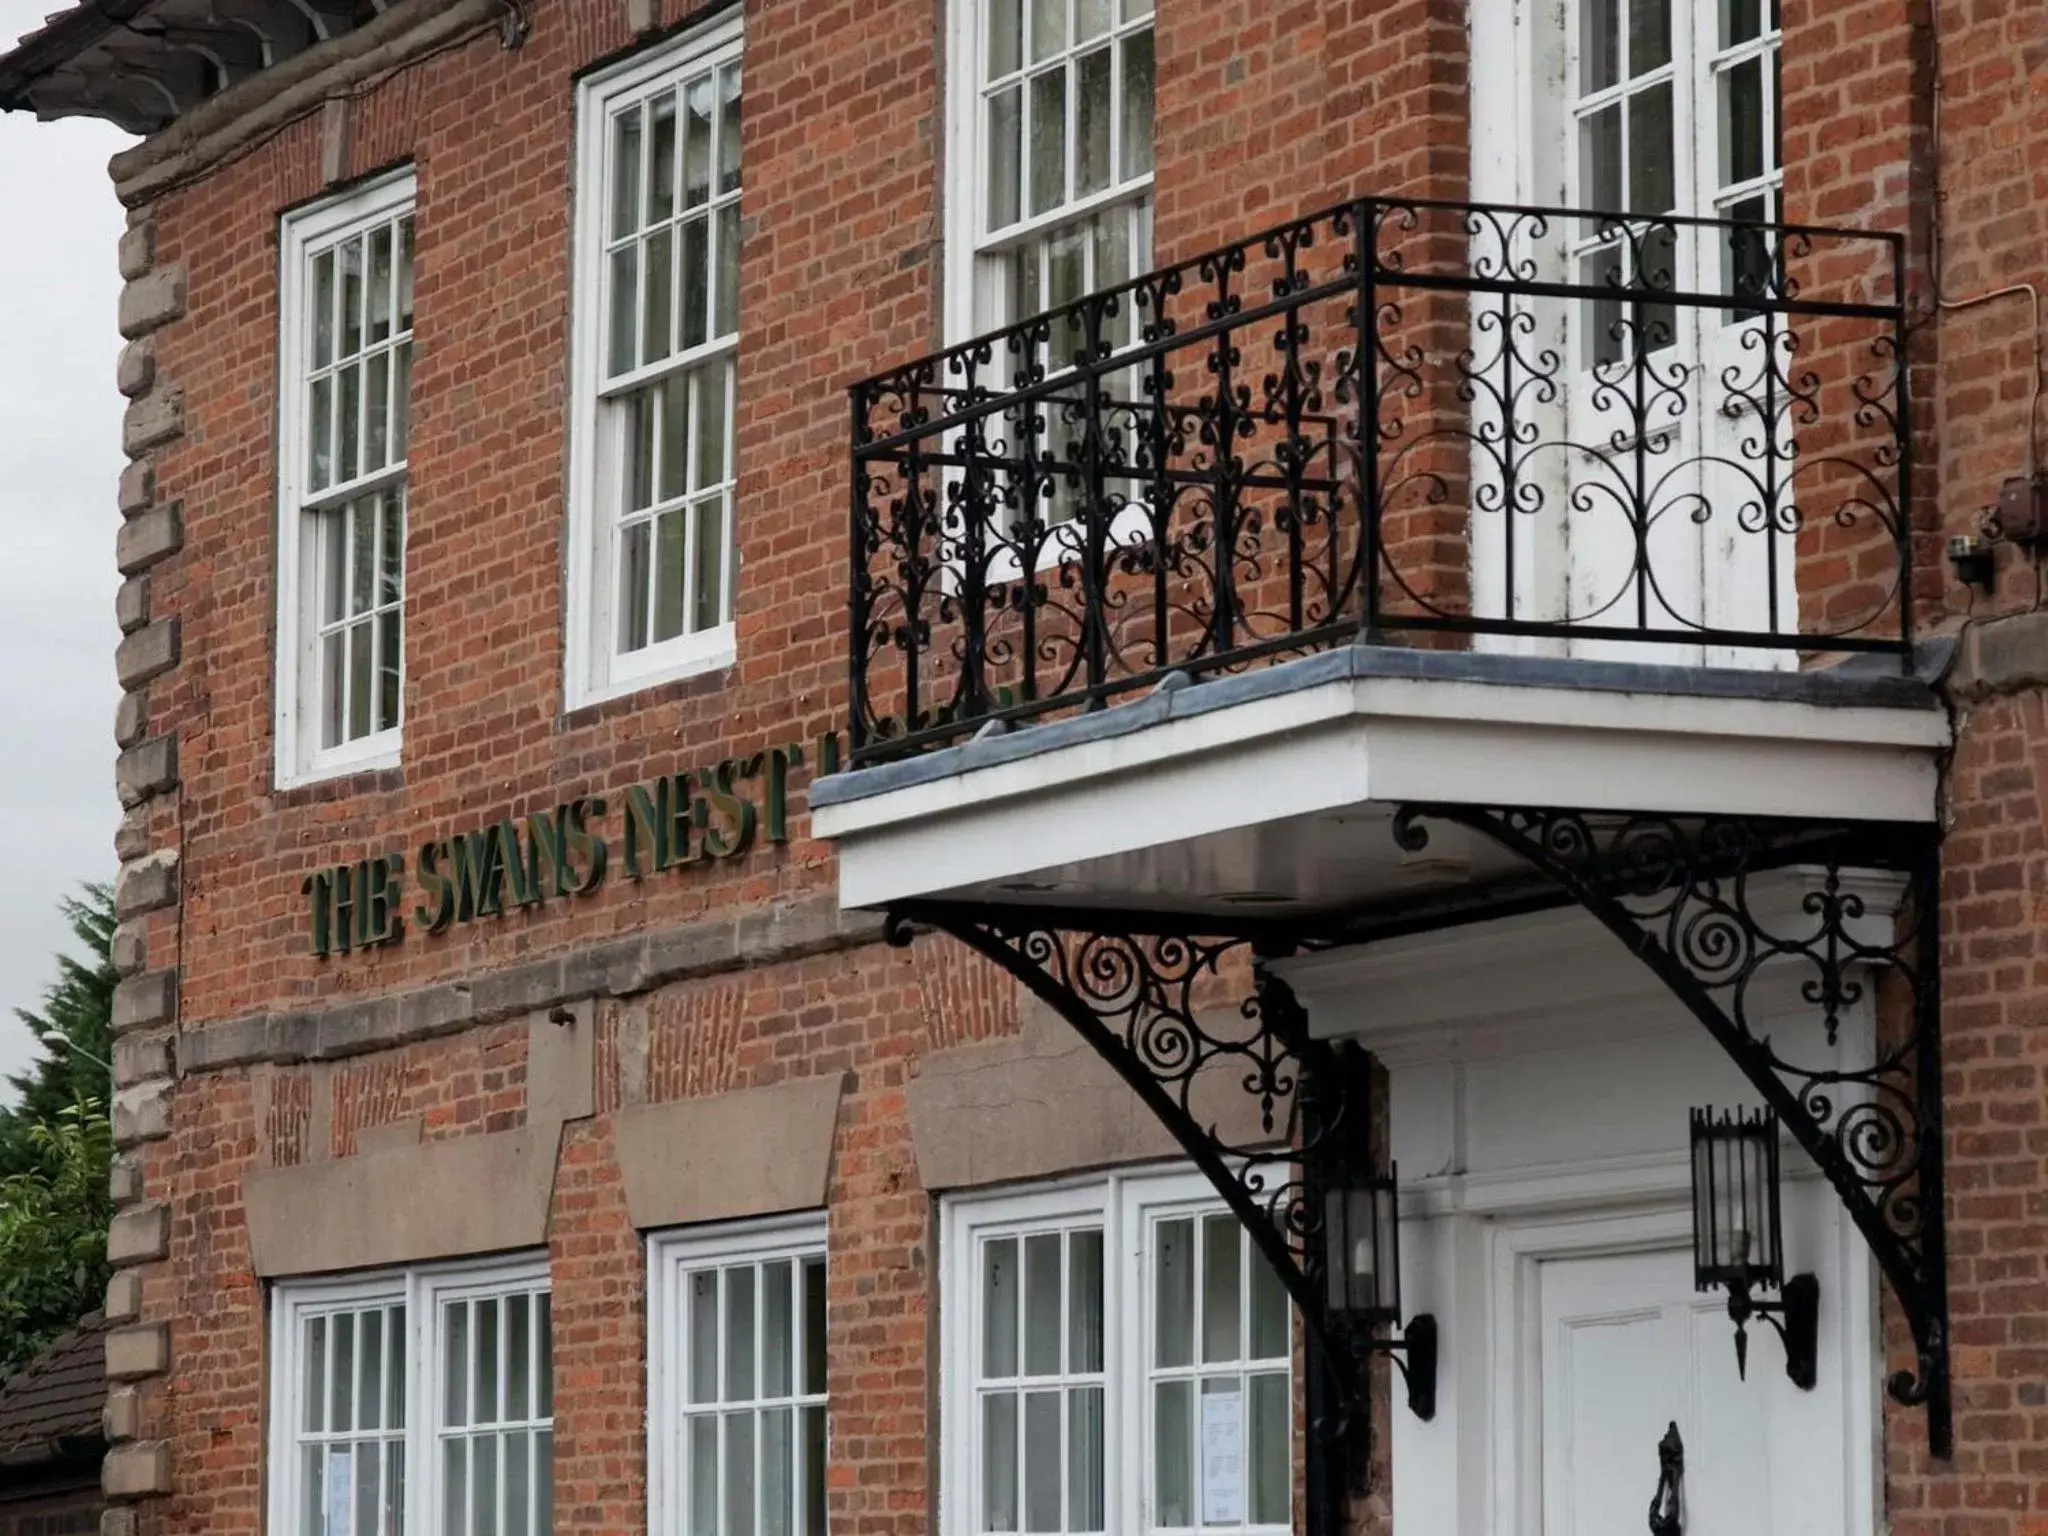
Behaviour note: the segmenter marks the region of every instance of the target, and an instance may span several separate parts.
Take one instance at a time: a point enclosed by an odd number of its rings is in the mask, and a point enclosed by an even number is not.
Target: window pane
[[[741,180],[741,67],[735,63],[724,66],[720,71],[718,88],[722,106],[722,115],[718,131],[719,151],[718,155],[719,167],[717,190],[720,195],[738,191]]]
[[[1276,1373],[1251,1376],[1248,1383],[1250,1519],[1253,1523],[1283,1525],[1289,1523],[1290,1399],[1288,1376]]]
[[[1202,1360],[1207,1361],[1227,1361],[1239,1358],[1241,1343],[1240,1318],[1240,1226],[1235,1218],[1228,1215],[1213,1215],[1203,1219]]]
[[[1111,0],[1076,0],[1076,43],[1084,43],[1106,31],[1110,24]]]
[[[1581,0],[1582,32],[1580,55],[1580,93],[1587,94],[1611,86],[1619,81],[1619,46],[1620,0]]]
[[[1263,1254],[1254,1249],[1249,1256],[1250,1284],[1250,1341],[1248,1356],[1257,1359],[1279,1358],[1288,1355],[1290,1342],[1290,1300],[1278,1274]]]
[[[386,225],[371,232],[368,298],[368,340],[372,345],[387,340],[391,333],[392,307],[392,282],[393,232],[391,226]]]
[[[1121,0],[1121,18],[1126,21],[1153,14],[1153,0]]]
[[[394,376],[392,388],[395,405],[392,427],[392,458],[399,459],[405,458],[409,440],[409,379],[412,347],[409,340],[399,344],[394,350]]]
[[[1720,44],[1725,48],[1754,39],[1759,35],[1759,0],[1721,0],[1720,13]]]
[[[1032,77],[1030,84],[1029,180],[1031,213],[1036,216],[1065,201],[1065,69],[1055,68]]]
[[[727,413],[727,390],[733,367],[727,362],[713,365],[697,373],[695,438],[696,458],[696,488],[718,484],[726,478],[725,458],[728,440]]]
[[[982,1471],[982,1530],[993,1532],[1017,1531],[1017,1395],[1006,1392],[987,1395],[983,1400]]]
[[[1121,135],[1121,175],[1127,179],[1148,173],[1153,167],[1154,51],[1153,33],[1147,30],[1128,37],[1119,45],[1122,56],[1123,80]]]
[[[333,1318],[330,1378],[330,1408],[328,1427],[331,1431],[346,1431],[355,1427],[354,1413],[355,1361],[353,1340],[355,1320],[353,1314],[343,1313]]]
[[[373,1442],[356,1445],[353,1452],[354,1494],[353,1531],[359,1536],[377,1536],[380,1505],[380,1482],[382,1463],[379,1444]]]
[[[530,1495],[528,1459],[530,1450],[529,1437],[524,1432],[506,1436],[504,1477],[505,1485],[505,1514],[504,1527],[506,1536],[529,1536],[528,1510]]]
[[[537,1295],[535,1317],[538,1396],[537,1417],[552,1418],[552,1362],[551,1293],[542,1292]]]
[[[649,103],[651,139],[648,179],[648,225],[658,224],[672,217],[676,206],[677,150],[676,104],[673,93],[665,92]]]
[[[700,345],[708,338],[709,272],[709,220],[700,216],[682,225],[681,280],[681,345],[686,348]]]
[[[654,494],[658,385],[635,391],[626,401],[626,454],[624,491],[626,511],[641,510],[654,504]]]
[[[638,247],[636,243],[613,252],[610,264],[610,320],[608,354],[608,372],[615,375],[631,371],[635,364],[635,322],[637,313]]]
[[[993,232],[1018,220],[1021,147],[1021,87],[1013,86],[992,96],[988,106],[989,118],[988,227]]]
[[[1019,1292],[1017,1275],[1018,1243],[1013,1237],[987,1241],[983,1246],[983,1376],[995,1378],[1017,1375],[1017,1341]]]
[[[339,249],[341,286],[340,303],[340,338],[339,355],[346,358],[361,351],[363,334],[364,258],[362,239],[358,237],[346,241]]]
[[[1030,56],[1033,62],[1041,61],[1062,50],[1066,42],[1066,20],[1067,0],[1028,0],[1030,11]]]
[[[689,1457],[689,1536],[716,1536],[718,1496],[718,1419],[711,1415],[700,1415],[690,1419],[688,1429]]]
[[[737,330],[738,297],[740,262],[740,220],[738,202],[731,202],[719,209],[716,218],[717,259],[712,334],[721,337],[735,334]]]
[[[367,363],[367,395],[364,412],[365,440],[363,469],[368,472],[383,468],[389,459],[389,434],[388,430],[390,357],[388,353],[372,356]]]
[[[1630,77],[1639,77],[1671,62],[1670,0],[1630,0],[1629,31]]]
[[[1722,184],[1732,185],[1760,176],[1764,172],[1763,58],[1753,56],[1722,74]]]
[[[325,1400],[324,1393],[327,1322],[326,1317],[314,1317],[307,1322],[306,1344],[304,1429],[317,1433],[325,1427]]]
[[[360,364],[351,363],[340,369],[338,377],[337,439],[336,480],[343,482],[353,479],[359,472],[359,437],[361,398]]]
[[[329,366],[334,358],[335,253],[327,250],[314,259],[311,297],[312,341],[312,366],[317,369]]]
[[[393,1441],[386,1445],[387,1470],[384,1485],[384,1536],[403,1536],[405,1501],[405,1446],[403,1441]]]
[[[665,229],[649,238],[646,247],[646,287],[640,355],[644,361],[652,362],[668,356],[673,350],[673,295],[675,279],[673,268],[672,231]]]
[[[477,1438],[472,1446],[471,1536],[497,1536],[498,1522],[497,1435],[486,1434]]]
[[[403,1427],[405,1420],[405,1387],[408,1371],[406,1340],[407,1311],[403,1305],[391,1307],[387,1339],[390,1352],[390,1363],[387,1375],[389,1397],[385,1420],[391,1427]]]
[[[1192,1383],[1183,1379],[1156,1383],[1154,1397],[1155,1523],[1166,1526],[1188,1526],[1194,1524],[1191,1495]]]
[[[682,633],[687,527],[685,510],[675,509],[662,514],[657,521],[655,557],[652,639],[657,642],[672,638]]]
[[[1581,120],[1580,128],[1581,164],[1581,197],[1590,209],[1602,212],[1613,212],[1621,210],[1622,161],[1621,108],[1613,104]]]
[[[1069,1286],[1068,1291],[1069,1335],[1067,1371],[1073,1375],[1094,1372],[1103,1369],[1103,1272],[1102,1268],[1103,1236],[1098,1229],[1076,1231],[1069,1235]]]
[[[414,299],[414,246],[412,217],[408,214],[399,221],[399,243],[397,274],[398,293],[396,302],[398,330],[409,333],[413,325]]]
[[[789,1536],[794,1485],[794,1453],[791,1409],[781,1408],[765,1411],[761,1416],[760,1434],[761,1483],[760,1536]]]
[[[636,104],[614,120],[612,165],[613,189],[611,235],[616,240],[640,228],[639,200],[642,172],[640,159],[641,129],[641,109]]]
[[[333,379],[329,376],[317,379],[311,384],[308,414],[308,470],[311,489],[317,493],[333,482],[332,429],[331,413],[332,409]]]
[[[621,529],[619,589],[620,623],[619,645],[622,651],[629,652],[643,648],[648,642],[649,614],[649,566],[652,523],[643,520]]]
[[[762,1266],[762,1397],[789,1397],[794,1385],[791,1351],[797,1330],[795,1311],[795,1264],[789,1260],[775,1260]]]
[[[553,1503],[552,1432],[544,1429],[536,1434],[534,1451],[536,1480],[535,1515],[534,1528],[537,1536],[547,1536],[552,1530]],[[548,1297],[542,1296],[541,1303],[546,1308]]]
[[[360,1387],[358,1397],[359,1409],[358,1428],[375,1429],[381,1427],[381,1415],[384,1397],[382,1375],[384,1361],[383,1320],[381,1310],[369,1310],[361,1316],[359,1336]]]
[[[1076,151],[1077,155],[1075,196],[1081,196],[1107,188],[1111,178],[1110,154],[1111,92],[1111,51],[1106,47],[1084,56],[1078,63]]]
[[[725,1536],[753,1536],[755,1477],[754,1442],[754,1417],[751,1411],[725,1414],[724,1473],[724,1526]]]
[[[330,747],[341,743],[345,704],[346,672],[346,631],[337,631],[324,637],[321,665],[322,689],[322,745]]]
[[[443,1523],[439,1536],[464,1536],[468,1529],[466,1518],[468,1506],[468,1481],[467,1440],[457,1437],[444,1441],[443,1492]]]
[[[393,491],[382,495],[378,500],[381,523],[380,570],[377,600],[380,606],[398,602],[402,592],[404,540],[403,531],[403,504],[401,492]]]
[[[307,1536],[321,1536],[325,1529],[325,1512],[324,1475],[326,1447],[323,1443],[304,1446],[302,1483],[304,1492],[302,1504],[301,1531]]]
[[[1193,1220],[1184,1218],[1159,1223],[1155,1230],[1156,1298],[1155,1364],[1162,1366],[1188,1365],[1193,1359],[1194,1267],[1193,1256]]]
[[[696,632],[715,627],[725,621],[727,611],[723,584],[726,566],[725,496],[715,496],[697,504],[693,511],[696,539],[695,564],[693,568],[691,630]]]
[[[685,207],[697,207],[710,197],[713,145],[713,116],[716,104],[713,80],[707,75],[691,82],[684,89],[685,112],[684,117],[683,198]]]
[[[523,1294],[506,1298],[504,1310],[505,1350],[505,1402],[507,1419],[523,1421],[531,1417],[530,1390],[531,1386],[529,1321],[530,1299]]]
[[[753,1394],[755,1378],[755,1275],[750,1265],[727,1269],[724,1274],[725,1373],[726,1401],[750,1398]]]
[[[1068,1397],[1068,1529],[1079,1532],[1104,1529],[1103,1436],[1103,1390],[1097,1386],[1072,1390]]]
[[[1062,1238],[1057,1232],[1030,1236],[1025,1241],[1025,1375],[1059,1374],[1061,1366]]]
[[[994,80],[1019,68],[1021,60],[1021,13],[1019,0],[989,0],[988,15],[987,79]]]
[[[1062,1483],[1061,1392],[1032,1392],[1025,1395],[1025,1530],[1034,1532],[1059,1531],[1061,1524]]]
[[[661,405],[660,499],[666,501],[682,496],[688,490],[689,442],[689,382],[687,376],[678,376],[656,386]]]
[[[1674,147],[1672,111],[1672,87],[1668,82],[1641,91],[1628,98],[1629,110],[1630,212],[1661,213],[1672,210],[1675,200]]]
[[[823,1394],[826,1389],[826,1327],[825,1262],[822,1256],[804,1260],[803,1282],[804,1286],[804,1371],[803,1390],[810,1394]]]
[[[468,1378],[467,1353],[468,1332],[467,1328],[468,1312],[466,1304],[457,1301],[444,1307],[445,1367],[443,1422],[453,1428],[469,1423],[466,1386]]]

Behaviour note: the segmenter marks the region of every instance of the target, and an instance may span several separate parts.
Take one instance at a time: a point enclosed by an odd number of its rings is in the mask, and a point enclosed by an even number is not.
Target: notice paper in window
[[[326,1536],[351,1536],[352,1453],[348,1447],[336,1447],[329,1450],[326,1472]]]
[[[1237,1525],[1244,1521],[1243,1416],[1243,1392],[1234,1382],[1224,1391],[1205,1391],[1201,1397],[1200,1458],[1202,1524],[1207,1525]]]

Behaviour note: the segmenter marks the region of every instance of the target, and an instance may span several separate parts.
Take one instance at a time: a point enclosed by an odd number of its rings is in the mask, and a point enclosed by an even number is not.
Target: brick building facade
[[[1767,626],[1806,672],[1742,671],[1758,720],[1688,714],[1765,646],[1672,657],[1703,684],[1598,676],[1650,654],[1507,655],[1513,689],[1622,712],[1557,749],[1575,766],[1471,791],[1472,804],[1561,804],[1573,777],[1662,792],[1589,809],[1939,825],[1939,1093],[1922,1093],[1908,1133],[1933,1137],[1936,1216],[1887,1210],[1946,1312],[1903,1312],[1854,1232],[1823,1266],[1819,1429],[1774,1407],[1777,1453],[1830,1468],[1812,1529],[2032,1536],[2048,1528],[2048,1176],[2042,1171],[2043,620],[2026,497],[1984,521],[2006,483],[2038,472],[2040,283],[2048,280],[2048,14],[2036,0],[121,0],[79,7],[0,58],[0,102],[144,135],[111,166],[128,223],[108,1535],[1251,1529],[1310,1522],[1315,1461],[1280,1293],[1180,1138],[1002,957],[880,911],[972,887],[1032,897],[1034,872],[1074,861],[974,821],[976,773],[1029,734],[943,749],[959,793],[859,821],[911,781],[874,749],[834,775],[837,849],[807,799],[848,741],[847,385],[1346,199],[1411,218],[1403,272],[1485,237],[1437,205],[1600,205],[1610,189],[1651,222],[1586,236],[1623,297],[1598,322],[1625,352],[1668,214],[1848,227],[1880,245],[1785,239],[1769,298],[1850,305],[1797,314],[1808,454],[1897,472],[1896,523],[1807,513],[1769,582],[1797,581]],[[1444,1323],[1445,1412],[1428,1427],[1380,1382],[1367,1522],[1420,1532],[1605,1530],[1549,1500],[1639,1512],[1655,1483],[1654,1437],[1478,1485],[1515,1461],[1453,1279],[1473,1252],[1410,1227],[1409,1305]],[[1684,1095],[1541,966],[1579,952],[1474,939],[1446,975],[1497,969],[1582,1053],[1568,1092]],[[1471,432],[1379,530],[1420,605],[1475,588],[1464,511]],[[1423,427],[1479,409],[1443,362],[1480,343],[1470,290],[1411,293],[1381,326]],[[1396,1148],[1486,1074],[1375,1035]],[[1684,1204],[1682,1117],[1638,1145],[1655,1176],[1557,1199]],[[1951,1454],[1931,1455],[1927,1415],[1881,1393],[1892,1371],[1924,1374],[1932,1318],[1953,1401]],[[1896,310],[1905,361],[1874,403],[1837,355]],[[1167,885],[1039,881],[1090,908],[1221,910]],[[1200,1273],[1201,1391],[1167,1358],[1162,1297]],[[1759,1528],[1712,1502],[1742,1450],[1696,1427],[1690,1489],[1714,1529]],[[1182,1129],[1259,1141],[1258,1102],[1207,1082]],[[1832,620],[1874,607],[1904,656],[1842,668]],[[1066,1353],[964,1330],[1049,1295]],[[1451,1209],[1478,1153],[1461,1141],[1403,1198],[1415,1218]],[[1503,1168],[1606,1167],[1599,1139],[1502,1153]],[[1552,749],[1513,733],[1442,747],[1503,771]],[[1304,963],[1292,990],[1336,1017],[1363,992]],[[953,827],[1006,848],[969,877],[933,852]],[[1987,591],[1957,580],[1947,541],[1984,538]],[[1225,768],[1237,826],[1279,781]],[[1226,1006],[1251,977],[1234,959],[1191,995]],[[1492,870],[1442,837],[1414,868]],[[1749,1378],[1778,1377],[1777,1340],[1753,1325]],[[1909,1030],[1912,987],[1865,1031]]]

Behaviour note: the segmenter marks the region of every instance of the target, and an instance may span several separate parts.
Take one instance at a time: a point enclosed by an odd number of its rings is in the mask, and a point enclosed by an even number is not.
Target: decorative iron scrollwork
[[[1427,845],[1429,820],[1454,823],[1483,834],[1552,878],[1647,965],[1719,1043],[1834,1187],[1899,1301],[1916,1343],[1917,1369],[1894,1374],[1888,1385],[1895,1400],[1928,1409],[1930,1446],[1937,1457],[1951,1453],[1941,1147],[1936,835],[1932,829],[1847,823],[1814,824],[1763,818],[1603,815],[1569,810],[1413,805],[1396,814],[1395,839],[1411,852]],[[1866,1062],[1833,1061],[1847,1013],[1888,977],[1906,1000],[1904,1028],[1875,1027]],[[1817,1025],[1810,1039],[1766,1028],[1761,1005],[1770,977],[1790,977]],[[1857,880],[1870,871],[1898,876],[1908,909],[1902,922],[1872,915]]]

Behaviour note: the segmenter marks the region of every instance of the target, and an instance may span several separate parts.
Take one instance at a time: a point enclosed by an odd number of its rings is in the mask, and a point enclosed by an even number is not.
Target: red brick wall
[[[517,53],[486,37],[382,79],[348,106],[350,172],[415,159],[420,189],[404,769],[282,794],[270,790],[277,213],[322,191],[320,118],[310,117],[154,207],[158,262],[185,264],[190,313],[157,335],[158,371],[184,390],[187,433],[157,456],[158,495],[184,502],[185,549],[151,574],[153,610],[182,618],[184,661],[151,691],[152,729],[179,732],[183,788],[151,804],[152,847],[182,847],[183,927],[155,918],[152,933],[178,942],[183,1027],[448,980],[606,935],[832,887],[829,856],[806,836],[718,865],[324,964],[306,955],[298,884],[308,870],[826,729],[842,714],[846,381],[937,345],[941,51],[934,0],[751,0],[747,7],[737,667],[564,717],[560,689],[562,474],[572,74],[632,41],[612,0],[545,0]],[[2048,747],[2036,697],[1966,715],[1949,862],[1951,1133],[1959,1452],[1952,1469],[1926,1466],[1917,1414],[1889,1418],[1888,1499],[1896,1532],[2039,1536],[2048,1505],[2039,1381],[2048,1323],[2039,1077],[2032,1062],[2044,878],[2034,777]],[[668,1098],[847,1068],[859,1075],[839,1127],[832,1214],[834,1530],[926,1530],[928,1207],[909,1154],[901,1091],[922,1051],[1009,1026],[998,1000],[925,945],[912,957],[874,949],[681,988],[658,999],[649,1093]],[[1158,256],[1168,260],[1345,195],[1373,191],[1458,196],[1466,174],[1464,8],[1453,0],[1165,0],[1159,23]],[[176,1088],[172,1135],[146,1151],[147,1195],[172,1204],[171,1261],[146,1272],[143,1316],[173,1319],[173,1374],[145,1389],[146,1433],[170,1438],[177,1494],[149,1518],[157,1530],[231,1536],[260,1527],[262,1302],[248,1269],[239,1188],[249,1166],[310,1157],[312,1076],[284,1068],[261,1100],[247,1072],[205,1073]],[[558,1513],[563,1528],[622,1533],[642,1524],[640,1264],[608,1143],[617,1057],[600,1041],[599,1115],[567,1133],[553,1216],[560,1397]],[[1932,51],[1925,0],[1786,0],[1787,197],[1793,215],[1925,232]],[[2048,277],[2048,22],[2041,0],[1940,6],[1948,292]],[[1931,616],[1956,606],[1934,548],[2020,466],[2028,349],[2018,299],[1961,313],[1922,337],[1924,599]],[[433,1137],[515,1124],[525,1103],[517,1032],[486,1030],[368,1058],[330,1078],[333,1156],[364,1128],[419,1113]],[[2031,600],[2029,575],[2000,600]]]

